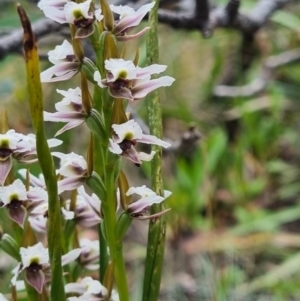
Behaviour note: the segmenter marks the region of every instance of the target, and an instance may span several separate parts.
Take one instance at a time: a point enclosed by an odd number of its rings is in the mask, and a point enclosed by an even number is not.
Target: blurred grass
[[[241,41],[240,35],[232,30],[217,29],[211,39],[203,40],[198,32],[176,31],[166,26],[160,26],[160,62],[169,66],[166,73],[177,79],[171,88],[161,90],[165,131],[165,137],[178,141],[190,123],[194,123],[202,134],[202,139],[194,153],[185,156],[165,154],[165,188],[174,192],[167,202],[172,209],[168,216],[169,235],[162,288],[161,300],[196,300],[236,301],[270,300],[275,301],[300,300],[300,274],[299,269],[300,229],[300,170],[300,124],[299,120],[300,102],[300,67],[298,62],[278,69],[266,91],[257,96],[246,99],[215,99],[211,94],[213,88],[224,75],[224,69],[230,61],[233,72],[239,72],[239,49]],[[244,84],[255,78],[265,58],[299,46],[300,38],[300,4],[295,4],[291,9],[277,12],[268,26],[258,33],[255,40],[257,54],[250,69],[236,80],[236,84]],[[27,134],[31,129],[24,76],[23,59],[19,56],[13,55],[0,62],[0,110],[7,109],[11,127]],[[142,232],[141,240],[136,244],[134,235],[128,237],[129,246],[126,251],[134,301],[140,301],[141,273],[140,266],[143,262],[145,249],[143,243],[144,228],[139,224],[136,228]],[[82,127],[63,135],[64,145],[60,150],[65,151],[75,150],[84,155],[86,143],[86,130]],[[75,78],[72,82],[44,85],[45,107],[49,111],[53,111],[54,103],[61,99],[54,89],[75,88],[78,82]],[[13,3],[0,12],[0,29],[19,27]],[[150,173],[146,163],[141,170],[134,172],[130,166],[131,184]],[[8,267],[1,276],[0,291],[7,293],[10,276]],[[10,231],[11,225],[7,220],[4,210],[0,210],[0,222],[5,231]],[[59,129],[60,125],[48,123],[47,128],[49,138]],[[25,1],[33,20],[42,14]],[[142,101],[134,105],[140,116],[145,116],[145,109]],[[257,1],[243,1],[242,10],[247,12]],[[129,46],[127,52],[129,58],[135,46]],[[140,62],[144,61],[144,48],[142,44]],[[42,69],[46,68],[47,63],[42,63]],[[38,169],[34,167],[33,172],[38,174]]]

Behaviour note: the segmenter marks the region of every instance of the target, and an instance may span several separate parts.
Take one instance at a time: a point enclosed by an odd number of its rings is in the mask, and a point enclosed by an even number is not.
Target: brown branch
[[[233,23],[235,20],[238,14],[238,10],[240,5],[240,0],[229,0],[229,1],[225,8],[226,11],[228,16],[228,21],[231,23]]]
[[[262,0],[257,3],[255,8],[247,15],[242,14],[237,12],[238,4],[236,1],[230,1],[230,6],[229,4],[225,7],[216,7],[210,11],[209,20],[209,28],[212,30],[216,28],[228,27],[245,32],[255,32],[260,28],[265,25],[272,13],[288,3],[293,1],[291,0]],[[177,13],[161,9],[158,15],[159,21],[178,29],[195,30],[203,31],[207,26],[205,18],[200,19],[195,16],[195,14]],[[235,13],[235,21],[232,23],[232,18]]]
[[[300,49],[295,49],[293,50],[287,51],[280,54],[269,57],[265,62],[260,72],[259,76],[250,83],[246,85],[242,86],[232,86],[220,85],[214,88],[213,95],[217,97],[222,97],[222,98],[226,97],[230,98],[237,97],[248,97],[253,96],[265,90],[270,80],[272,79],[275,69],[295,62],[300,61]]]
[[[226,7],[219,7],[212,9],[208,12],[208,0],[197,0],[196,9],[197,13],[179,13],[164,9],[160,9],[158,16],[160,22],[167,24],[175,28],[190,30],[200,30],[205,37],[210,36],[213,29],[220,27],[230,27],[241,31],[247,33],[256,31],[265,24],[272,13],[293,0],[260,0],[252,11],[248,16],[238,13],[239,0],[230,0]],[[22,41],[22,30],[16,30],[0,38],[0,61],[7,55],[20,52]],[[43,19],[33,23],[33,30],[37,39],[50,33],[60,29],[61,25],[49,19]],[[137,1],[135,5],[139,5],[140,1]],[[121,2],[124,0],[116,1],[117,2]]]
[[[5,36],[1,37],[0,38],[0,61],[6,57],[4,56],[10,55],[8,54],[18,53],[21,51],[23,40],[23,30],[19,29],[18,29]],[[40,37],[50,34],[49,33],[57,31],[61,28],[61,24],[55,22],[49,19],[43,19],[33,23],[32,27],[37,40]]]

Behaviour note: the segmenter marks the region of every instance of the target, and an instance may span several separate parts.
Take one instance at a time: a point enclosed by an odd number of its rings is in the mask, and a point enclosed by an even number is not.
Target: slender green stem
[[[116,189],[114,171],[115,173],[114,167],[108,166],[107,170],[106,179],[107,198],[103,203],[103,210],[106,229],[106,236],[110,250],[110,254],[113,262],[114,262],[114,273],[117,287],[120,299],[120,301],[129,301],[129,293],[127,284],[126,275],[125,265],[122,252],[122,243],[117,243],[116,230],[117,223],[116,214]]]
[[[166,225],[164,216],[150,221],[149,227],[147,251],[145,266],[143,292],[143,301],[154,301],[158,300],[163,262],[166,235]],[[162,109],[158,91],[155,91],[147,98],[150,133],[160,138],[162,137]],[[158,46],[157,23],[157,15],[159,3],[159,0],[157,0],[154,7],[151,11],[149,16],[150,24],[150,30],[147,39],[147,56],[148,64],[153,64],[158,62]],[[162,166],[162,152],[161,147],[153,146],[153,149],[156,153],[152,161],[151,169],[152,177],[152,187],[155,192],[160,195],[163,195]],[[153,205],[151,209],[151,214],[154,214],[163,210],[163,204]]]
[[[40,79],[39,58],[34,36],[32,31],[30,22],[23,8],[19,4],[18,11],[24,31],[24,50],[26,62],[27,84],[29,95],[31,115],[36,135],[37,156],[44,176],[48,194],[48,240],[49,254],[52,274],[51,281],[51,301],[66,300],[65,296],[61,262],[62,246],[62,235],[60,203],[58,198],[56,174],[54,164],[48,145],[44,131],[43,110],[43,100],[42,89]]]

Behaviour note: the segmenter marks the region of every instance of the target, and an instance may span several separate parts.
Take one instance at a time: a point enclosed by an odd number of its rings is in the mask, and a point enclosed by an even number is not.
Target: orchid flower
[[[103,15],[101,15],[101,9],[95,10],[94,15],[90,10],[92,0],[88,0],[80,3],[72,2],[74,1],[48,0],[41,0],[38,5],[38,6],[44,13],[47,17],[61,24],[67,23],[75,25],[77,29],[75,36],[75,38],[83,38],[91,35],[94,31],[93,23],[95,18],[99,21],[103,20]]]
[[[139,142],[147,144],[152,144],[159,145],[165,148],[169,147],[170,144],[152,135],[147,135],[142,133],[142,130],[138,124],[133,120],[130,120],[125,123],[119,125],[115,124],[112,125],[114,132],[112,139],[109,139],[110,143],[109,150],[113,153],[117,154],[126,158],[139,165],[144,161],[150,161],[153,157],[155,153],[154,151],[148,154],[141,152],[137,152],[134,146]]]
[[[59,194],[65,191],[68,191],[76,189],[82,185],[85,181],[87,176],[87,163],[85,159],[81,156],[74,153],[73,152],[69,154],[65,154],[58,152],[53,152],[52,155],[57,157],[61,159],[60,166],[58,173],[65,177],[63,180],[58,181],[58,192]]]
[[[81,238],[79,242],[81,250],[82,250],[79,261],[87,270],[97,270],[99,267],[99,253],[100,251],[99,240],[94,240],[92,241],[86,238]]]
[[[133,35],[127,35],[127,31],[134,26],[138,26],[143,19],[149,11],[153,8],[155,3],[153,2],[140,7],[136,12],[133,8],[128,6],[124,6],[120,5],[121,6],[110,5],[111,10],[115,13],[119,15],[119,20],[115,21],[115,25],[113,31],[115,36],[118,41],[127,41],[138,37],[145,33],[149,28],[148,26],[139,32]]]
[[[41,78],[41,82],[54,82],[67,80],[71,78],[76,75],[79,71],[81,63],[76,59],[72,46],[66,39],[62,44],[55,47],[55,49],[48,52],[48,58],[50,62],[54,64],[54,66],[42,72],[40,76]]]
[[[12,160],[13,158],[22,163],[32,163],[37,161],[37,158],[33,159],[27,158],[36,154],[36,146],[35,135],[31,134],[25,135],[17,133],[13,130],[9,130],[4,134],[0,134],[0,185],[3,185],[7,176],[12,168]],[[55,139],[49,139],[48,142],[49,147],[53,147],[58,145],[62,143],[62,141]]]
[[[41,242],[40,242],[27,248],[21,247],[20,249],[21,261],[12,272],[14,275],[11,281],[12,285],[16,286],[17,278],[22,271],[25,271],[25,278],[28,283],[41,294],[43,289],[44,284],[49,282],[51,272],[50,267],[48,251],[48,248],[44,248]],[[63,266],[74,260],[80,256],[81,250],[79,249],[75,249],[62,256],[62,264]]]
[[[58,90],[56,91],[65,97],[59,102],[55,104],[55,108],[58,111],[54,113],[44,112],[44,121],[61,122],[67,122],[67,124],[55,134],[55,136],[59,135],[64,132],[77,126],[83,123],[86,117],[82,104],[81,89],[78,87],[74,89],[69,89],[68,91],[62,90]]]
[[[46,191],[40,188],[35,188],[31,187],[27,192],[25,186],[20,179],[16,179],[11,185],[0,187],[0,207],[6,207],[10,218],[17,223],[22,227],[23,227],[26,215],[26,213],[30,214],[30,213],[35,211],[41,204],[47,203],[48,195]]]
[[[149,207],[154,204],[158,204],[165,200],[165,199],[171,195],[171,191],[164,190],[164,197],[157,195],[155,192],[143,185],[144,186],[138,187],[131,187],[126,193],[127,196],[134,194],[141,196],[142,197],[138,200],[130,204],[127,208],[127,212],[133,217],[135,217],[139,219],[147,219],[157,217],[169,211],[169,209],[163,211],[155,215],[145,216],[143,216],[144,213],[148,211]]]
[[[0,207],[6,207],[8,211],[8,214],[11,219],[17,223],[18,223],[22,228],[25,220],[26,212],[25,206],[24,204],[27,199],[27,195],[25,186],[22,182],[22,181],[18,179],[18,180],[14,181],[14,183],[8,186],[1,187],[0,190]]]
[[[151,75],[163,72],[167,66],[155,64],[144,68],[137,67],[130,61],[126,61],[122,59],[110,59],[105,61],[106,78],[102,79],[99,71],[94,72],[94,79],[101,88],[108,87],[110,95],[115,98],[121,98],[133,101],[144,98],[147,94],[160,87],[169,86],[174,82],[174,78],[167,76],[155,79],[151,79]]]
[[[80,225],[88,228],[92,227],[98,224],[102,221],[101,219],[95,212],[87,203],[82,195],[78,194],[76,198],[75,208],[74,213],[74,221]],[[67,200],[65,204],[66,209],[69,213],[70,211],[71,200]]]
[[[105,296],[106,296],[108,292],[106,288],[97,280],[94,280],[90,277],[86,277],[82,279],[80,283],[69,283],[65,285],[65,292],[68,293],[76,293],[82,295],[82,298],[86,296],[90,298],[87,300],[103,300]],[[71,299],[69,298],[69,300],[73,300]]]

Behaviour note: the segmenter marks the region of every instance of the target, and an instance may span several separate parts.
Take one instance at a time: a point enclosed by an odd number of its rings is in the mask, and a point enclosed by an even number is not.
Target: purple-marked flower
[[[83,297],[87,296],[91,298],[88,300],[105,300],[104,298],[107,294],[107,289],[97,280],[95,280],[90,277],[85,277],[79,282],[81,283],[69,283],[65,285],[65,292],[68,293],[76,293],[82,295],[82,298]],[[69,298],[69,300],[73,300],[71,299]]]
[[[14,183],[8,186],[0,187],[0,207],[6,207],[8,214],[11,219],[17,223],[22,227],[23,227],[26,215],[26,211],[25,204],[27,197],[26,189],[24,185],[21,180],[17,179],[19,180],[14,181]]]
[[[42,293],[43,288],[45,281],[45,275],[43,270],[49,268],[49,258],[48,249],[43,246],[41,242],[35,245],[27,248],[21,247],[20,252],[21,257],[21,261],[13,271],[14,275],[11,282],[15,286],[18,275],[25,269],[25,277],[26,281],[40,293]]]
[[[95,18],[97,21],[101,21],[103,19],[103,15],[101,15],[101,9],[97,9],[94,13],[89,9],[93,0],[89,0],[82,2],[78,3],[71,1],[62,1],[54,0],[56,1],[48,0],[43,0],[39,2],[38,6],[44,13],[47,17],[61,24],[67,23],[75,25],[77,29],[75,36],[77,38],[83,38],[91,35],[94,31],[93,23]]]
[[[86,238],[81,238],[79,242],[81,250],[82,250],[79,261],[87,270],[98,270],[99,266],[99,253],[100,251],[99,240],[94,240],[92,241]]]
[[[28,283],[40,293],[42,293],[43,288],[44,284],[49,283],[51,275],[50,265],[49,261],[48,248],[45,248],[40,242],[31,247],[25,248],[21,247],[20,252],[21,257],[21,261],[12,272],[14,275],[11,281],[12,285],[15,286],[19,275],[22,271],[25,271],[25,278]],[[62,264],[63,266],[76,259],[80,256],[81,250],[79,249],[75,249],[62,256]]]
[[[167,76],[155,79],[151,79],[151,75],[163,72],[167,66],[155,64],[143,68],[137,67],[130,61],[126,61],[122,59],[110,59],[105,61],[106,78],[102,79],[98,70],[94,74],[94,79],[101,88],[108,87],[111,97],[127,99],[132,101],[144,98],[147,94],[160,87],[169,86],[174,82],[174,78]]]
[[[33,159],[27,158],[36,155],[37,150],[36,149],[36,138],[34,134],[29,134],[25,135],[21,134],[22,140],[28,144],[29,145],[31,145],[31,148],[26,150],[18,151],[18,150],[14,152],[14,157],[18,162],[23,163],[33,163],[38,161],[37,157]],[[58,146],[62,144],[62,141],[58,139],[54,138],[46,140],[49,147],[50,148]]]
[[[89,11],[92,0],[88,0],[80,3],[73,2],[69,2],[64,6],[64,10],[66,18],[67,23],[73,24],[80,21],[80,20],[87,19],[93,19],[93,14]]]
[[[43,204],[47,204],[48,196],[47,192],[43,189],[38,187],[31,187],[27,192],[25,186],[20,179],[16,179],[11,185],[0,187],[0,207],[7,207],[9,217],[17,223],[22,227],[24,223],[27,212],[31,216],[36,216],[42,213],[36,213]]]
[[[41,73],[41,82],[54,82],[67,80],[71,78],[76,75],[79,71],[81,63],[77,59],[74,53],[72,45],[65,39],[62,45],[55,46],[55,49],[48,52],[48,57],[50,62],[55,65],[46,70]]]
[[[71,2],[71,1],[66,4],[64,8],[64,11],[67,23],[74,24],[77,29],[75,34],[75,38],[84,38],[89,36],[94,33],[95,29],[93,25],[94,19],[97,19],[97,21],[101,21],[103,19],[103,15],[101,13],[101,9],[97,9],[93,14],[90,10],[90,7],[92,0],[88,0],[80,3]]]
[[[56,136],[60,134],[81,124],[85,121],[86,115],[83,108],[82,103],[81,89],[78,87],[74,89],[69,89],[68,91],[60,90],[56,91],[65,97],[59,102],[55,104],[55,108],[58,111],[54,113],[44,112],[44,121],[61,122],[67,122],[67,124],[54,135]]]
[[[58,173],[65,177],[63,180],[58,181],[58,192],[59,194],[65,191],[68,191],[76,189],[84,183],[87,176],[87,163],[83,156],[73,153],[68,154],[64,154],[59,152],[53,152],[52,155],[57,157],[61,159],[60,166]]]
[[[170,144],[152,135],[147,135],[142,133],[142,130],[138,124],[133,120],[130,120],[125,123],[117,125],[117,124],[112,125],[113,131],[114,129],[114,134],[110,140],[110,144],[109,149],[111,152],[127,158],[136,164],[140,165],[144,161],[150,161],[153,157],[155,153],[153,150],[150,155],[142,152],[137,152],[134,146],[138,143],[152,144],[159,145],[165,148],[169,147]]]
[[[110,5],[111,10],[115,13],[119,15],[119,20],[115,21],[115,25],[113,31],[118,41],[127,41],[138,37],[145,33],[149,28],[148,26],[139,32],[133,35],[127,35],[128,30],[133,27],[138,26],[148,12],[152,9],[155,3],[153,2],[140,7],[136,12],[133,8],[128,6],[124,6],[120,5],[121,6]]]
[[[90,206],[86,201],[85,198],[87,194],[84,192],[85,194],[83,197],[80,192],[83,191],[79,189],[78,190],[78,194],[76,198],[75,208],[74,213],[74,221],[78,224],[82,226],[87,228],[92,227],[100,223],[102,220],[99,216]],[[67,200],[65,204],[66,211],[69,212],[73,212],[71,211],[70,210],[71,204],[71,200]],[[83,190],[84,191],[84,190],[83,186],[81,186]]]
[[[127,211],[132,217],[136,217],[140,219],[153,218],[161,215],[165,213],[170,210],[166,210],[155,215],[147,216],[143,216],[144,213],[148,211],[149,207],[154,204],[158,204],[165,200],[165,199],[171,195],[171,192],[166,190],[164,192],[164,197],[157,195],[155,192],[143,185],[144,186],[138,187],[131,187],[126,193],[127,196],[134,194],[141,196],[142,197],[138,200],[132,203],[127,207]]]
[[[78,193],[84,200],[94,211],[101,219],[101,201],[96,194],[93,193],[92,195],[87,194],[83,186],[80,186],[77,191],[78,191]]]
[[[13,130],[9,130],[4,134],[0,134],[0,185],[3,185],[7,176],[12,168],[12,160],[13,158],[19,162],[27,164],[32,163],[37,161],[37,158],[31,158],[36,155],[36,140],[34,134],[22,135],[24,134],[17,133]],[[54,147],[60,145],[63,141],[56,139],[49,139],[48,142],[49,147]]]
[[[0,185],[3,185],[7,176],[12,168],[12,159],[17,157],[20,159],[24,159],[22,155],[32,149],[32,144],[26,140],[24,135],[17,133],[13,130],[9,130],[4,134],[0,134]]]

